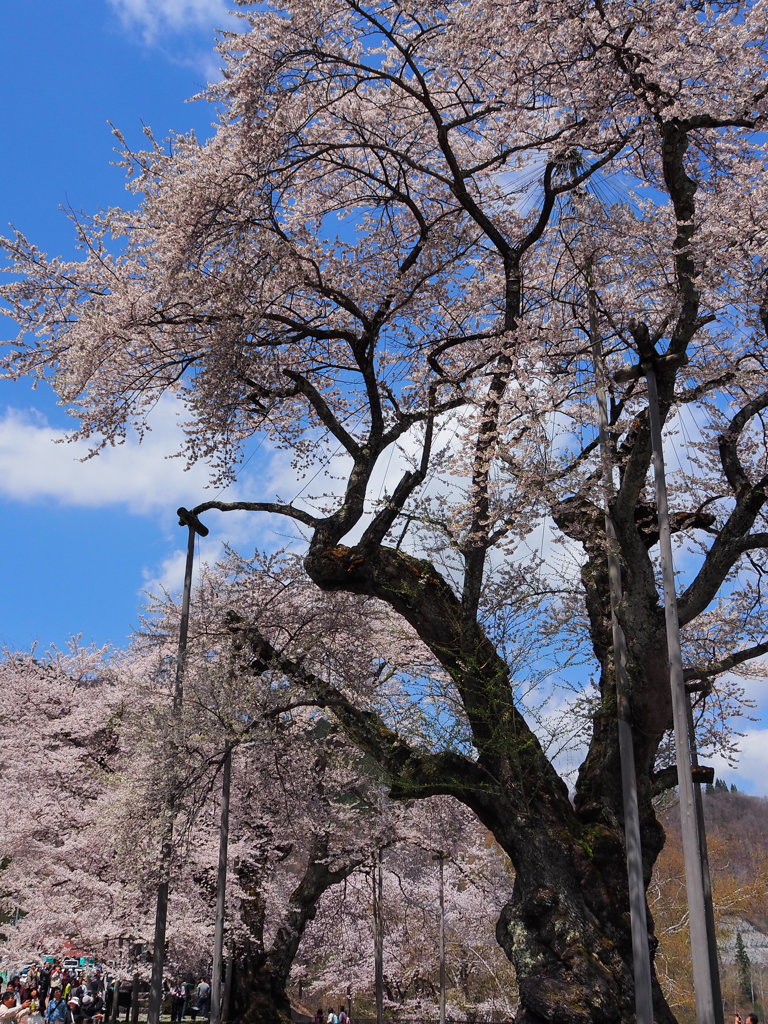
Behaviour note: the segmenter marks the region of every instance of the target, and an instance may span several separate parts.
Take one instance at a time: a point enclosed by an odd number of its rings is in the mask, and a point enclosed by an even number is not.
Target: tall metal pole
[[[695,805],[688,726],[688,697],[685,689],[675,585],[673,558],[656,375],[652,357],[643,358],[642,369],[648,384],[649,417],[653,455],[666,628],[676,754],[682,841],[685,867],[697,1024],[718,1024],[722,1021],[721,1007],[715,1006],[713,977],[709,952],[700,837]]]
[[[382,852],[380,848],[376,852],[374,860],[373,887],[374,950],[374,973],[376,1018],[377,1024],[383,1024],[383,931],[382,898],[383,883],[382,878]]]
[[[617,701],[618,728],[630,918],[633,959],[636,1019],[638,1024],[653,1024],[652,982],[642,858],[641,838],[631,717],[630,689],[628,680],[626,639],[618,618],[618,610],[622,597],[622,582],[617,540],[611,509],[614,494],[613,469],[608,431],[607,401],[604,380],[604,367],[598,329],[591,269],[588,264],[587,271],[591,344],[595,371],[605,515],[606,553],[608,569],[612,635]]]
[[[231,744],[227,743],[222,770],[219,859],[218,864],[216,917],[212,976],[211,983],[211,1001],[210,1024],[221,1024],[222,1014],[222,977],[227,869],[227,862],[232,753]]]
[[[160,877],[157,890],[151,979],[147,1015],[147,1024],[159,1024],[162,1007],[166,933],[170,879],[170,869],[173,847],[173,821],[176,797],[175,786],[175,754],[173,740],[169,744],[170,761],[169,768],[169,791],[160,858]],[[195,535],[207,536],[208,530],[193,513],[182,507],[177,510],[180,525],[188,527],[188,539],[178,645],[172,710],[174,725],[180,720],[183,698],[183,681],[186,658],[194,551]]]
[[[720,978],[716,931],[704,816],[700,781],[694,780],[694,796],[701,860],[709,958],[712,983],[713,1000],[718,1020],[723,1018],[723,1002]],[[691,761],[693,769],[699,768],[693,714],[687,686],[686,688],[686,705]]]
[[[439,884],[438,892],[439,896],[439,1024],[445,1024],[446,1018],[446,969],[445,946],[445,912],[444,889],[444,873],[445,853],[439,850],[433,859],[437,860],[439,865],[439,874],[438,878]]]

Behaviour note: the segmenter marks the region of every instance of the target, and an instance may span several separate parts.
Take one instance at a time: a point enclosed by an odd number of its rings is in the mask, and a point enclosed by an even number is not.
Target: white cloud
[[[176,550],[162,560],[159,566],[155,566],[151,568],[145,567],[143,571],[144,581],[143,592],[148,595],[159,596],[164,592],[177,593],[182,589],[184,577],[186,558],[186,551]]]
[[[124,444],[107,448],[95,457],[82,461],[89,448],[85,442],[65,443],[65,431],[50,425],[45,415],[34,409],[21,410],[8,408],[0,418],[0,496],[21,504],[56,503],[64,507],[96,509],[146,516],[157,520],[173,547],[159,564],[143,567],[144,592],[180,591],[183,579],[187,534],[182,528],[174,532],[175,517],[168,514],[181,505],[188,507],[216,498],[228,502],[240,500],[269,500],[278,481],[289,496],[300,488],[291,472],[289,455],[258,445],[236,485],[216,491],[208,487],[208,468],[200,463],[186,472],[182,458],[168,458],[168,453],[178,450],[182,436],[177,417],[184,414],[172,398],[164,398],[150,416],[150,430],[141,441],[131,434]],[[290,521],[244,511],[227,512],[211,511],[202,517],[211,534],[199,542],[199,557],[210,565],[223,556],[226,544],[246,553],[258,546],[273,547],[287,543],[293,530]]]
[[[745,732],[738,742],[739,749],[738,762],[735,770],[721,758],[717,757],[711,759],[717,777],[729,784],[734,783],[739,790],[758,796],[768,796],[768,728],[760,728],[756,727]]]
[[[65,432],[49,425],[45,417],[37,411],[8,408],[0,420],[0,495],[23,503],[52,499],[68,506],[89,508],[119,506],[133,513],[145,513],[201,499],[207,482],[207,469],[198,465],[186,473],[182,459],[166,458],[168,452],[177,450],[181,437],[173,401],[160,402],[152,417],[151,429],[141,444],[134,435],[121,445],[107,448],[94,458],[81,461],[87,454],[89,446],[83,442],[64,443]]]
[[[161,35],[170,31],[176,33],[188,32],[192,29],[207,29],[224,26],[229,8],[226,0],[109,0],[110,5],[116,12],[124,25],[139,28],[146,43],[154,43]]]

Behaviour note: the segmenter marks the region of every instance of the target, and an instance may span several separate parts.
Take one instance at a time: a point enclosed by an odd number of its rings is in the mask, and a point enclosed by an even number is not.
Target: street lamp
[[[147,1018],[147,1024],[159,1024],[163,997],[163,979],[171,861],[173,840],[173,818],[176,795],[172,765],[171,773],[172,787],[168,799],[160,859],[160,877],[157,892],[151,979]],[[180,719],[183,695],[183,678],[186,659],[195,535],[206,537],[209,531],[195,514],[182,507],[177,510],[179,525],[188,527],[188,539],[173,700],[173,715],[175,720]]]

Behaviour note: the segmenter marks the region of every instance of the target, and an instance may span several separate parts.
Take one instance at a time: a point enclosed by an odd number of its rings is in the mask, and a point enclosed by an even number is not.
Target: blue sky
[[[173,130],[207,136],[215,113],[207,104],[186,102],[217,73],[218,61],[213,45],[216,28],[231,23],[226,0],[34,0],[0,5],[0,88],[7,99],[0,113],[0,232],[12,222],[47,253],[72,254],[72,233],[63,206],[89,211],[126,202],[123,171],[116,167],[110,121],[137,147],[142,146],[142,124],[150,125],[158,138]],[[63,435],[68,419],[45,387],[34,391],[24,382],[0,381],[0,571],[2,578],[0,648],[28,649],[32,643],[64,645],[71,635],[81,633],[85,641],[121,646],[138,623],[144,594],[164,586],[175,591],[181,584],[186,535],[177,524],[176,508],[210,498],[203,466],[185,474],[179,461],[165,458],[178,437],[172,408],[161,405],[148,441],[140,447],[133,441],[85,463],[77,460],[85,450],[52,442]],[[733,772],[720,762],[717,774],[751,792],[768,793],[768,707],[760,681],[749,688],[760,703],[757,720],[744,737],[741,771]],[[284,461],[257,444],[236,489],[222,497],[294,497],[299,489]],[[201,542],[200,553],[208,562],[216,559],[227,542],[248,553],[271,526],[253,516],[209,513],[210,537]],[[13,326],[2,321],[2,338],[13,337]]]
[[[207,104],[186,102],[215,75],[219,63],[213,47],[216,28],[228,22],[224,0],[37,0],[33,3],[6,3],[0,7],[0,81],[6,100],[0,114],[0,232],[11,222],[48,253],[72,254],[72,232],[63,207],[90,211],[126,201],[123,171],[114,166],[114,142],[108,122],[115,124],[137,147],[142,145],[142,124],[151,125],[158,137],[192,128],[202,137],[208,135],[215,111]],[[3,582],[0,645],[13,649],[64,644],[70,635],[82,632],[84,640],[122,644],[137,623],[144,590],[177,585],[185,540],[174,513],[179,504],[192,505],[207,497],[204,472],[185,474],[179,462],[164,459],[174,428],[171,412],[162,409],[147,447],[130,444],[83,464],[73,446],[50,443],[67,426],[67,417],[46,387],[33,391],[24,383],[1,382],[0,387],[0,567]],[[202,554],[215,559],[225,539],[237,543],[252,537],[255,526],[242,519],[217,524]],[[14,325],[2,321],[2,338],[13,337]]]

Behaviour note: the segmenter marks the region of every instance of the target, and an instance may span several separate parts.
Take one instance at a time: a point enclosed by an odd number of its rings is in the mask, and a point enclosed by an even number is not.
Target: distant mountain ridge
[[[716,918],[720,932],[718,943],[721,956],[725,962],[733,962],[736,935],[739,931],[752,964],[768,964],[768,799],[730,790],[723,785],[708,788],[703,797],[705,823]],[[664,808],[661,819],[667,834],[668,847],[677,848],[682,861],[678,804],[676,800]]]

